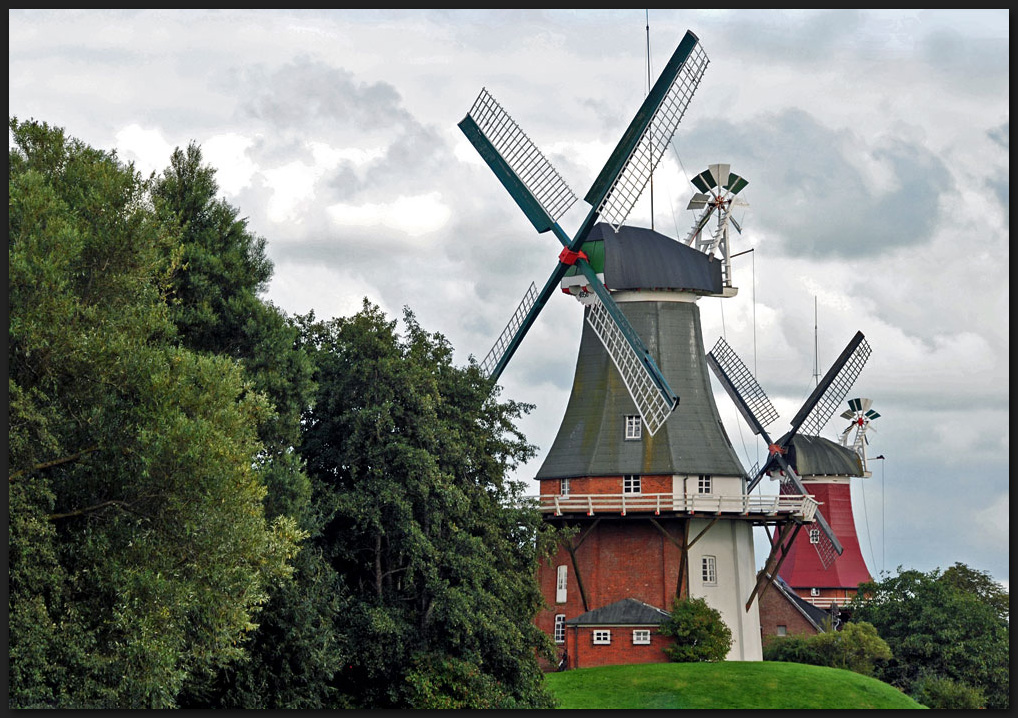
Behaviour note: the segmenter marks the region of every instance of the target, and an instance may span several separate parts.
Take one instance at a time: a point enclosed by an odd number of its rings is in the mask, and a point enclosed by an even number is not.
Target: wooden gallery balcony
[[[590,516],[612,514],[618,515],[639,514],[697,516],[713,517],[722,516],[760,520],[768,523],[779,517],[796,519],[804,523],[812,522],[819,503],[810,495],[778,495],[768,496],[740,494],[677,494],[669,493],[647,494],[599,494],[542,495],[534,497],[541,512],[557,516],[583,514]]]

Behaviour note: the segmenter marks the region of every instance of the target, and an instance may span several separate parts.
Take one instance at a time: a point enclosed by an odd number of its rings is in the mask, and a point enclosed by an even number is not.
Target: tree
[[[305,417],[301,453],[314,482],[317,509],[324,518],[317,544],[350,593],[350,600],[336,628],[349,652],[347,664],[334,681],[347,706],[377,708],[439,706],[522,708],[550,705],[535,651],[551,647],[532,621],[542,601],[535,577],[540,514],[523,504],[520,483],[507,480],[509,469],[532,455],[533,449],[518,432],[514,422],[530,407],[510,401],[500,402],[475,364],[460,369],[451,363],[452,349],[442,335],[425,333],[409,310],[404,312],[404,335],[368,300],[355,316],[322,322],[309,315],[301,319],[303,341],[316,365],[317,399]],[[458,681],[469,677],[470,690],[464,693]]]
[[[113,154],[91,148],[47,124],[10,119],[9,167],[9,528],[10,706],[170,707],[187,679],[240,659],[270,582],[285,577],[301,534],[292,518],[267,522],[262,502],[266,490],[253,468],[263,449],[256,430],[271,410],[264,395],[252,389],[233,360],[181,348],[165,299],[179,237],[152,209],[148,183]]]
[[[709,606],[703,598],[675,598],[670,617],[660,626],[660,633],[666,636],[674,637],[675,643],[663,649],[672,662],[715,662],[724,660],[730,650],[732,642],[732,633],[729,627],[725,624],[719,611]]]
[[[1009,676],[1009,628],[998,607],[987,601],[980,573],[960,564],[949,575],[936,570],[927,573],[899,568],[897,575],[889,575],[862,585],[852,607],[853,619],[872,623],[891,649],[894,658],[876,672],[878,677],[912,695],[922,678],[944,678],[980,690],[986,696],[986,708],[1008,708]]]

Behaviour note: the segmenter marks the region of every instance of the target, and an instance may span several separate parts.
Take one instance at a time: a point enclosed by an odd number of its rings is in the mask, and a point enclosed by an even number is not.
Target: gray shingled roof
[[[659,625],[669,618],[669,614],[661,609],[632,598],[626,598],[603,607],[589,611],[565,622],[568,626],[585,625],[632,625],[636,626]]]
[[[741,476],[745,472],[722,426],[711,388],[704,351],[698,307],[691,301],[638,301],[618,304],[649,350],[681,403],[653,438],[645,433],[640,441],[625,441],[625,416],[638,413],[617,369],[590,325],[585,320],[572,390],[561,426],[545,460],[537,474],[537,479],[592,476],[694,474]]]
[[[824,632],[824,626],[829,615],[827,611],[815,606],[799,596],[795,592],[780,576],[777,576],[773,582],[773,586],[790,601],[805,618],[820,632]]]
[[[604,242],[604,284],[612,290],[647,289],[675,289],[701,293],[718,294],[722,293],[721,263],[694,249],[671,238],[646,228],[622,226],[617,234],[609,224],[599,223],[592,230],[586,242]]]
[[[803,435],[795,435],[791,440],[786,458],[801,477],[824,476],[863,476],[863,470],[861,459],[855,451],[822,437]]]

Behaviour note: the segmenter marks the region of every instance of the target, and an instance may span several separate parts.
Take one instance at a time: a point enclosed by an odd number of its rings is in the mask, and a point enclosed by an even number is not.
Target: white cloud
[[[444,202],[440,192],[432,192],[427,194],[412,196],[398,196],[394,201],[386,203],[366,203],[357,205],[345,203],[338,203],[328,207],[327,212],[335,225],[365,227],[380,226],[399,231],[411,237],[417,237],[438,231],[447,224],[452,215],[451,209]]]

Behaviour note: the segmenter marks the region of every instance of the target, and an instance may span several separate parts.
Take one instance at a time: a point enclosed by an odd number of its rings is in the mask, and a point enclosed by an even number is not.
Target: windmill
[[[466,117],[458,125],[540,234],[550,230],[564,247],[548,280],[539,292],[533,283],[480,367],[493,381],[497,380],[548,300],[570,268],[574,267],[585,277],[582,292],[589,306],[586,316],[623,379],[649,433],[653,435],[677,407],[680,399],[672,390],[642,340],[612,298],[581,249],[600,218],[607,221],[617,233],[644,190],[668,146],[709,62],[695,34],[687,32],[584,198],[591,207],[576,233],[570,237],[557,222],[577,199],[558,172],[486,89],[482,90]]]
[[[868,398],[855,398],[848,401],[849,409],[840,414],[841,418],[851,420],[840,436],[840,442],[843,446],[851,448],[857,452],[862,460],[864,472],[868,472],[866,446],[870,443],[866,432],[871,429],[870,423],[881,415],[871,408],[872,400]]]
[[[709,365],[753,431],[768,444],[768,456],[763,466],[756,470],[748,488],[750,492],[766,474],[779,479],[781,494],[816,494],[804,485],[801,475],[807,471],[816,476],[859,476],[863,474],[860,457],[819,436],[854,383],[872,352],[862,332],[857,332],[792,419],[790,429],[774,442],[764,428],[777,418],[777,412],[747,367],[723,339],[719,339],[707,358]],[[809,530],[809,543],[814,547],[822,569],[829,569],[846,550],[825,514],[830,506],[817,510],[815,517],[817,528]],[[788,523],[772,541],[772,551],[760,581],[773,579],[791,553],[799,529]],[[861,561],[849,502],[846,512],[839,502],[839,524],[852,535],[852,569]],[[796,589],[796,582],[785,580]]]
[[[728,660],[762,660],[759,616],[751,600],[742,606],[755,578],[752,526],[811,520],[817,503],[807,496],[751,497],[745,488],[749,479],[724,430],[711,389],[697,302],[703,296],[734,297],[728,262],[728,227],[741,231],[730,211],[747,182],[719,163],[695,178],[698,229],[683,241],[625,223],[678,126],[709,62],[695,34],[687,32],[584,199],[591,207],[575,234],[569,236],[557,223],[577,199],[552,166],[485,88],[459,126],[540,234],[551,231],[564,247],[543,289],[532,286],[480,367],[493,381],[498,379],[551,294],[558,288],[584,304],[584,321],[572,389],[561,425],[536,477],[541,487],[537,505],[547,523],[572,528],[537,574],[548,608],[539,613],[535,623],[568,652],[570,666],[660,660],[660,644],[650,642],[649,630],[635,628],[624,649],[596,653],[618,626],[652,621],[679,596],[697,596],[719,610],[736,637]],[[716,217],[720,226],[702,241],[696,234]]]

